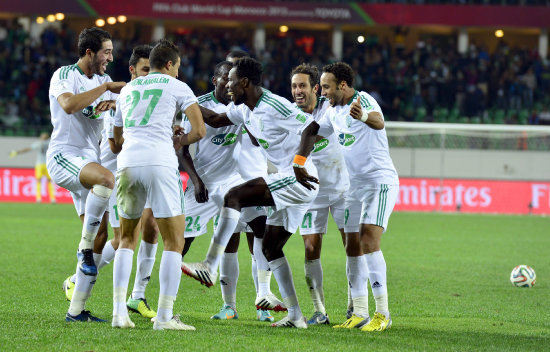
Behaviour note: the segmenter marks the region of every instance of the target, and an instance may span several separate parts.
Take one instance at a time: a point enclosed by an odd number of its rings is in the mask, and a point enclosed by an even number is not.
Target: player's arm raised
[[[188,119],[191,124],[192,130],[187,134],[181,134],[179,143],[183,146],[188,145],[194,143],[203,138],[206,134],[206,129],[203,118],[199,109],[199,106],[196,102],[187,107],[184,112]]]
[[[203,117],[205,123],[214,128],[218,128],[233,125],[230,119],[228,118],[226,113],[222,113],[220,114],[213,111],[207,108],[200,106],[200,110]]]
[[[350,109],[350,114],[354,119],[362,121],[366,124],[371,128],[376,130],[380,130],[384,128],[384,121],[380,112],[373,110],[369,112],[361,106],[360,100],[360,96],[358,96],[357,101],[352,102]]]
[[[95,88],[85,92],[77,94],[68,93],[64,93],[60,95],[57,99],[60,105],[64,111],[68,114],[72,114],[83,109],[87,107],[91,104],[103,94],[107,91],[110,91],[114,93],[119,93],[122,88],[126,85],[126,82],[107,82]]]

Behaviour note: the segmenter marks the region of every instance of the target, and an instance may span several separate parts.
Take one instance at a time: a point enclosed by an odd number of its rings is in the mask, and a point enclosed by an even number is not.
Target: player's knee
[[[284,256],[284,253],[280,249],[272,247],[273,246],[265,246],[265,242],[263,247],[262,245],[262,251],[268,262],[278,259]]]
[[[235,209],[240,210],[239,193],[238,189],[234,187],[229,190],[224,197],[224,207],[227,207]]]
[[[115,178],[113,174],[109,171],[107,170],[103,170],[106,172],[103,172],[99,181],[98,184],[110,189],[113,190],[115,183]]]
[[[109,199],[113,191],[113,187],[110,187],[110,188],[100,184],[97,184],[93,186],[93,193],[97,196],[105,199]]]

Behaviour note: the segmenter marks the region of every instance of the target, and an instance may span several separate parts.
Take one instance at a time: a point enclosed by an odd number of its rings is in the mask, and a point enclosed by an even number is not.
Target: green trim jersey
[[[318,197],[342,193],[348,190],[349,186],[349,177],[343,155],[336,136],[332,134],[316,142],[310,155],[317,169],[319,176],[319,190]],[[323,97],[318,97],[316,106],[311,115],[317,123],[321,120],[330,105],[327,99]]]
[[[117,159],[117,169],[139,166],[164,166],[178,168],[178,162],[173,145],[173,123],[175,115],[180,111],[186,110],[190,105],[197,103],[197,99],[187,84],[171,76],[156,72],[152,72],[146,76],[135,78],[122,89],[118,97],[114,125],[123,128],[124,143]]]
[[[212,185],[225,182],[230,175],[238,172],[238,159],[241,148],[240,144],[241,136],[240,137],[241,126],[232,125],[219,128],[213,128],[206,124],[206,136],[196,143],[196,150],[193,162],[195,168],[199,176],[205,184]],[[225,113],[228,107],[217,100],[214,95],[213,91],[198,98],[199,105],[219,113]],[[181,124],[184,129],[185,133],[189,133],[192,129],[189,121],[185,115]]]
[[[268,160],[281,172],[284,170],[292,170],[293,160],[297,152],[303,130],[314,121],[312,116],[305,114],[286,99],[274,94],[269,91],[264,89],[262,95],[251,113],[244,115],[239,112],[243,109],[239,109],[234,106],[227,111],[228,118],[236,125],[244,124],[249,131],[257,140],[266,153]]]
[[[71,93],[75,95],[91,90],[107,82],[113,82],[107,74],[103,75],[94,74],[91,79],[83,73],[77,64],[74,65],[64,66],[55,71],[50,81],[49,94],[51,117],[53,128],[49,150],[50,154],[64,150],[68,147],[77,150],[91,149],[99,155],[99,141],[101,132],[103,125],[102,114],[95,114],[95,108],[98,103],[104,100],[112,100],[116,99],[116,95],[109,91],[104,93],[89,106],[73,114],[67,114],[60,105],[57,99],[61,95],[65,93]]]
[[[350,178],[351,187],[355,188],[366,183],[391,184],[399,184],[398,176],[390,155],[386,132],[385,128],[381,130],[374,130],[361,121],[353,118],[349,113],[351,104],[359,95],[363,111],[369,112],[374,111],[379,112],[383,116],[380,106],[372,96],[365,92],[354,91],[356,92],[347,105],[330,107],[326,112],[324,117],[320,122],[319,135],[326,136],[335,133],[343,152]]]

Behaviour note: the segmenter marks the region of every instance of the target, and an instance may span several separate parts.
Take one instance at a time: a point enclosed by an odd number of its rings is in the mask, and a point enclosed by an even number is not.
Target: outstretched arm
[[[219,114],[211,110],[204,107],[200,106],[200,110],[202,114],[205,123],[214,128],[229,126],[234,124],[228,118],[226,113]]]
[[[87,107],[107,91],[110,91],[115,93],[119,93],[121,89],[125,86],[126,82],[107,82],[95,88],[85,92],[77,94],[67,93],[61,94],[57,99],[63,110],[68,114],[72,114]],[[103,109],[99,112],[109,110],[102,105],[100,108]]]

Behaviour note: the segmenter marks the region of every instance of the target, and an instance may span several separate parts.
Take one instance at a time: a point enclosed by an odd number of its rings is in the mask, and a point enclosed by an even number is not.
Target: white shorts
[[[383,232],[387,231],[388,221],[397,200],[399,189],[399,185],[378,184],[370,184],[354,190],[346,195],[345,208],[345,220],[344,231],[347,233],[359,233],[359,224],[370,224],[379,226],[383,228]]]
[[[345,220],[345,198],[343,194],[339,194],[339,198],[332,200],[327,196],[318,196],[310,206],[310,209],[305,213],[300,229],[300,235],[321,234],[326,233],[328,225],[329,211],[337,225],[338,229],[343,229]]]
[[[99,163],[98,159],[96,154],[89,150],[65,150],[61,152],[53,152],[47,154],[47,169],[53,182],[59,186],[64,188],[71,192],[75,208],[79,216],[84,214],[84,207],[89,190],[82,185],[79,178],[82,168],[88,164],[94,162]]]
[[[281,172],[265,176],[264,179],[269,188],[270,192],[275,204],[273,208],[273,212],[268,212],[267,225],[278,226],[283,226],[289,233],[294,233],[302,223],[304,215],[309,208],[311,203],[316,197],[318,193],[318,186],[313,190],[309,190],[296,181],[295,174],[291,170],[287,172]],[[317,177],[317,171],[315,167],[308,166],[308,173],[312,176]]]
[[[225,194],[231,189],[245,182],[239,174],[233,174],[222,184],[207,186],[208,191],[209,201],[204,203],[198,203],[195,198],[193,184],[189,181],[188,187],[185,193],[186,211],[186,223],[185,236],[186,238],[199,236],[207,232],[207,225],[210,220],[218,215],[223,206]],[[265,216],[266,214],[264,207],[246,207],[241,210],[240,224],[245,224],[237,227],[236,232],[240,232],[242,227],[246,227],[246,223],[260,216]]]
[[[135,219],[140,218],[145,205],[148,199],[150,202],[152,211],[155,218],[166,218],[178,216],[184,214],[184,200],[182,184],[178,169],[164,166],[141,166],[135,167],[118,168],[116,176],[118,209],[119,215],[127,219]]]

